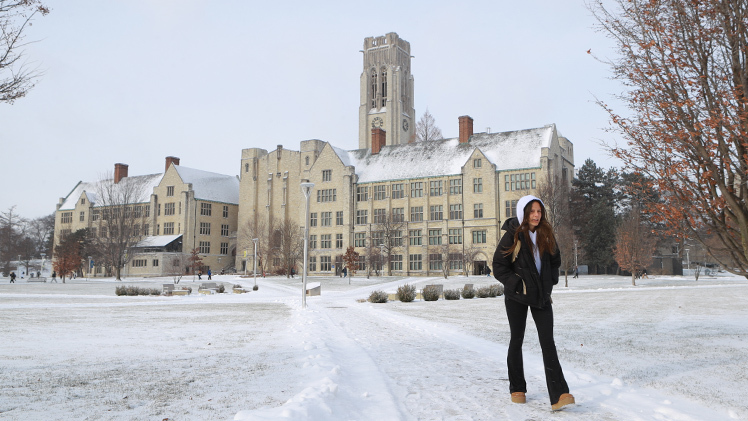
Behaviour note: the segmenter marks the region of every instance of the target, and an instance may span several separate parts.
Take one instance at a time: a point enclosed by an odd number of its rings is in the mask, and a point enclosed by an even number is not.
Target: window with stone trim
[[[462,239],[462,229],[456,228],[458,229],[449,229],[448,236],[449,245],[450,244],[462,244],[463,240]]]
[[[451,179],[449,180],[450,186],[450,195],[457,195],[462,193],[462,181],[461,177],[456,179]]]
[[[322,190],[317,190],[317,202],[319,203],[332,202],[336,201],[336,189],[320,189]]]
[[[413,182],[411,183],[410,184],[410,196],[413,197],[423,197],[423,192],[424,188],[423,186],[423,182]]]
[[[167,186],[166,191],[166,196],[169,197],[175,196],[174,195],[174,186]]]
[[[443,193],[443,182],[440,180],[436,181],[430,181],[430,186],[429,195],[432,196],[441,196]]]
[[[442,270],[443,261],[442,259],[442,255],[440,254],[429,254],[429,270]]]
[[[386,221],[386,209],[374,209],[373,212],[373,223],[385,223]]]
[[[311,272],[315,272],[317,271],[316,264],[316,256],[308,256],[309,264],[308,270]]]
[[[473,240],[473,244],[485,244],[487,240],[486,241],[487,235],[487,231],[485,230],[474,230],[476,231],[472,231]]]
[[[343,247],[343,234],[336,234],[336,248],[338,249],[342,249]]]
[[[357,210],[356,213],[356,224],[367,224],[368,222],[368,210]]]
[[[374,195],[374,200],[382,200],[386,199],[386,185],[377,185],[379,186],[374,186],[374,190],[373,197]]]
[[[390,269],[396,271],[402,271],[403,263],[403,257],[404,256],[395,254],[390,256]]]
[[[175,215],[176,211],[175,203],[173,202],[169,202],[171,203],[165,203],[164,206],[164,215],[167,216]]]
[[[203,216],[211,216],[212,212],[212,204],[210,203],[201,203],[201,209],[200,214]]]
[[[332,226],[332,212],[321,212],[321,217],[320,226]]]
[[[449,219],[456,220],[462,219],[463,215],[463,211],[462,204],[451,204],[450,207],[449,215]]]
[[[505,200],[505,217],[507,218],[512,217],[516,217],[517,216],[516,211],[517,200],[510,200],[512,201],[507,200],[506,202]]]
[[[311,249],[316,249],[317,245],[317,235],[309,235],[309,243],[308,248]]]
[[[332,248],[332,243],[331,234],[322,234],[324,235],[320,235],[320,248],[324,249],[328,249]]]
[[[200,222],[200,235],[210,235],[211,233],[211,224],[208,222]]]
[[[411,207],[410,210],[410,221],[412,222],[416,222],[423,221],[423,206],[419,206],[415,207]]]
[[[441,229],[429,229],[428,232],[429,240],[428,238],[429,244],[430,245],[441,245],[442,243],[442,238]]]
[[[432,205],[434,206],[430,206],[430,220],[442,220],[443,218],[443,205]]]
[[[332,177],[331,175],[332,171],[333,170],[323,170],[322,173],[322,180],[323,182],[327,182],[331,181]]]
[[[164,225],[164,229],[163,231],[164,235],[173,235],[174,233],[174,222],[165,222]]]
[[[317,225],[317,213],[315,212],[311,213],[310,214],[310,227],[316,227]]]
[[[393,208],[392,211],[392,221],[395,222],[404,222],[404,208]]]
[[[366,247],[366,234],[365,232],[361,232],[359,233],[355,233],[354,236],[354,247]]]
[[[414,271],[421,271],[422,269],[422,255],[420,254],[413,254],[409,255],[409,270]]]
[[[481,203],[478,203],[474,204],[474,218],[483,218],[483,204]]]
[[[419,230],[409,230],[409,244],[412,246],[419,246],[423,244],[422,237],[422,230],[418,229]]]
[[[394,184],[391,186],[392,194],[392,199],[399,199],[404,198],[404,184],[402,183],[397,183],[399,184]]]
[[[63,212],[61,215],[61,223],[66,224],[72,223],[73,219],[73,212]]]
[[[225,242],[222,242],[221,244],[220,242],[220,254],[223,255],[228,255],[229,243]]]
[[[343,216],[344,215],[343,211],[336,211],[336,225],[339,226],[344,225]]]
[[[356,198],[358,202],[367,201],[368,201],[368,191],[369,191],[367,186],[358,186],[356,189]]]
[[[320,271],[331,271],[332,269],[332,261],[331,256],[320,256]]]
[[[474,178],[473,181],[473,192],[476,193],[482,193],[483,191],[483,187],[482,178]]]
[[[199,244],[199,253],[204,254],[209,254],[210,252],[210,242],[206,241],[200,241]]]
[[[228,237],[229,235],[229,225],[227,224],[222,224],[221,227],[221,236]]]

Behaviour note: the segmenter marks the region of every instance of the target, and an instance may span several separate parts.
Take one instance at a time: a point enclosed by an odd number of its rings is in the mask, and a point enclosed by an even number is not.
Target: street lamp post
[[[685,249],[685,250],[687,254],[687,268],[690,272],[690,260],[689,249]]]
[[[382,276],[384,276],[384,269],[383,265],[384,257],[384,244],[382,243],[380,243],[380,269],[382,272]]]
[[[44,274],[44,270],[45,262],[46,253],[40,253],[42,260],[40,271],[43,277]]]
[[[252,240],[254,244],[254,267],[253,271],[254,277],[254,282],[255,288],[257,285],[256,281],[257,277],[257,244],[259,239],[257,238],[253,238]]]
[[[301,184],[301,190],[305,197],[305,223],[304,236],[303,259],[302,289],[302,308],[306,308],[306,284],[308,264],[308,248],[309,226],[309,206],[310,196],[315,183],[305,182]]]

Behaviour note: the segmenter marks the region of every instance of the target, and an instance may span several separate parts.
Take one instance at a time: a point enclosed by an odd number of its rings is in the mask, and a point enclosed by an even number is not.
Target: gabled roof
[[[237,177],[228,175],[221,174],[180,166],[174,166],[183,182],[192,184],[196,199],[212,201],[230,204],[239,204],[239,181]]]
[[[134,247],[140,248],[151,247],[164,247],[168,245],[183,236],[180,234],[176,235],[168,235],[152,236],[148,236],[139,241]]]
[[[113,178],[94,182],[79,182],[77,186],[68,194],[59,210],[73,210],[82,194],[85,192],[88,198],[89,202],[95,206],[101,206],[99,194],[106,186],[113,184]],[[163,174],[146,175],[129,177],[122,178],[119,183],[113,185],[115,195],[117,189],[126,189],[134,183],[143,183],[142,188],[137,189],[139,195],[128,201],[132,204],[149,202],[154,187],[158,185],[163,175]]]
[[[372,154],[370,149],[347,151],[337,148],[332,148],[344,164],[354,166],[359,183],[451,175],[460,174],[464,165],[476,149],[479,149],[498,170],[507,170],[540,167],[542,148],[550,146],[555,129],[555,125],[548,125],[540,128],[498,133],[477,133],[472,136],[469,143],[460,144],[458,138],[401,145],[384,146],[378,154]]]

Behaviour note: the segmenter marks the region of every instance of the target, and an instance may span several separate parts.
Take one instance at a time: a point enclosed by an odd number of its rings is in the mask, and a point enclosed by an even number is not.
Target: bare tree
[[[48,249],[49,239],[54,233],[55,213],[30,220],[25,225],[24,234],[30,238],[34,245],[35,254],[45,253],[51,256],[51,250]]]
[[[538,195],[545,205],[548,219],[555,232],[557,244],[562,260],[562,267],[565,273],[565,286],[568,286],[568,272],[574,261],[574,242],[576,239],[572,225],[571,209],[570,205],[571,191],[568,184],[564,182],[557,176],[553,176],[549,171],[545,179],[541,181],[538,190]]]
[[[481,249],[480,249],[472,245],[470,246],[465,246],[460,255],[462,262],[464,276],[468,277],[470,272],[473,268],[474,262],[477,256],[481,253]],[[492,262],[488,262],[489,266]]]
[[[705,234],[715,233],[729,252],[729,259],[711,254],[730,272],[748,277],[748,184],[744,181],[748,170],[748,74],[748,6],[744,0],[682,1],[615,0],[615,11],[606,8],[601,0],[596,0],[592,9],[601,31],[608,34],[617,45],[619,58],[608,61],[615,78],[621,80],[628,89],[620,98],[627,103],[626,117],[618,114],[600,100],[600,105],[609,112],[615,130],[624,136],[625,146],[611,149],[626,164],[626,169],[641,173],[652,179],[664,202],[644,209],[658,222],[665,224],[675,236],[685,224],[687,236],[702,243],[706,242]]]
[[[387,265],[387,275],[391,277],[391,265],[388,264],[392,255],[403,247],[404,233],[407,228],[402,215],[394,215],[389,211],[385,211],[386,213],[374,216],[374,225],[377,231],[380,243],[383,247],[382,248],[384,260]],[[374,238],[374,243],[378,240]]]
[[[18,257],[18,248],[22,235],[22,230],[23,226],[26,221],[22,218],[15,211],[16,206],[11,206],[6,212],[0,212],[0,258],[3,264],[3,272],[9,273],[10,269],[10,261]]]
[[[260,273],[265,274],[267,267],[267,258],[270,248],[270,236],[268,226],[263,220],[248,220],[241,228],[243,235],[238,237],[243,240],[239,245],[237,249],[246,251],[254,260],[254,254],[255,246],[252,239],[257,238],[257,269]],[[246,270],[254,270],[254,264],[251,268],[247,266]]]
[[[130,248],[135,245],[142,236],[142,228],[148,220],[150,202],[148,202],[147,181],[146,177],[125,177],[117,182],[107,174],[95,186],[95,208],[92,212],[98,212],[97,229],[97,236],[92,239],[99,253],[99,257],[108,268],[112,269],[117,280],[121,280],[121,270],[131,258]]]
[[[0,0],[0,101],[11,104],[17,99],[25,96],[34,85],[34,81],[41,75],[36,69],[29,68],[28,64],[23,61],[24,49],[28,44],[24,39],[24,31],[31,25],[33,18],[37,15],[45,15],[49,13],[49,9],[38,0]]]
[[[443,135],[440,129],[436,125],[434,117],[429,112],[427,108],[422,116],[417,123],[415,133],[416,141],[421,142],[439,140],[443,139]]]

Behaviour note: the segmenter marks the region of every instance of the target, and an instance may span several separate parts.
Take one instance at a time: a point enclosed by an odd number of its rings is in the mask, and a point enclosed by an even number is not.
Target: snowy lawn
[[[0,419],[17,420],[437,420],[711,420],[748,419],[745,398],[748,394],[748,280],[725,275],[711,278],[653,277],[631,287],[629,277],[584,276],[554,290],[555,335],[562,366],[577,404],[555,414],[550,411],[535,328],[530,316],[525,342],[525,366],[528,383],[528,405],[510,404],[505,359],[509,333],[502,297],[471,300],[376,304],[356,302],[377,289],[392,293],[402,284],[444,284],[445,289],[461,288],[466,282],[481,286],[496,282],[489,277],[370,278],[312,278],[322,285],[322,296],[307,297],[307,309],[301,309],[301,278],[258,278],[259,290],[244,294],[197,294],[199,282],[184,280],[180,284],[194,287],[192,295],[169,297],[115,297],[114,289],[121,284],[160,289],[172,279],[76,280],[63,284],[0,283]],[[228,292],[236,282],[251,290],[255,279],[215,275],[213,282],[224,282]]]

